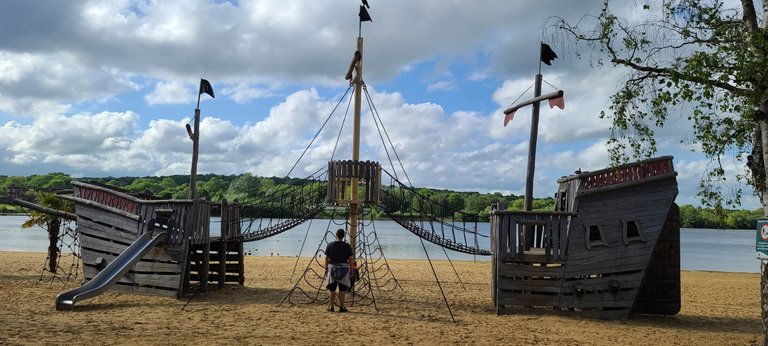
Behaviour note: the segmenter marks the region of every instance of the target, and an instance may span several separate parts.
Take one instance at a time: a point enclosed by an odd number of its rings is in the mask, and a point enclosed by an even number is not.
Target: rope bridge
[[[241,212],[247,225],[239,238],[232,240],[247,242],[261,240],[279,234],[297,226],[316,216],[326,208],[327,180],[327,170],[321,170],[304,179],[285,180],[263,196],[256,196],[250,204],[241,206]]]
[[[420,193],[413,188],[405,185],[398,180],[385,170],[381,170],[390,178],[391,184],[387,187],[382,187],[380,204],[383,210],[390,218],[409,231],[422,238],[439,246],[463,253],[478,255],[491,255],[490,250],[480,248],[478,237],[488,238],[488,236],[477,232],[477,215],[468,214],[452,210],[444,205]],[[466,223],[472,223],[474,231],[466,228]]]

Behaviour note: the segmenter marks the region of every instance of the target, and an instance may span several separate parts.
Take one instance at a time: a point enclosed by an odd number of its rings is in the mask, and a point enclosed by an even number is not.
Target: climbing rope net
[[[52,283],[57,282],[62,284],[66,287],[70,281],[74,281],[81,276],[81,261],[79,237],[74,227],[74,222],[67,220],[59,219],[59,231],[56,237],[55,243],[56,248],[52,257],[51,250],[47,251],[47,256],[43,264],[37,281],[35,286],[41,283]],[[44,223],[36,224],[47,232],[50,235],[49,225]],[[28,217],[32,218],[26,210],[24,209]],[[80,284],[76,281],[75,284]]]
[[[399,282],[394,275],[384,254],[376,231],[373,214],[370,208],[361,208],[358,214],[359,218],[356,249],[357,279],[354,283],[347,301],[350,306],[360,305],[365,306],[373,305],[377,309],[375,295],[382,292],[389,292],[398,289],[403,290]],[[349,223],[345,220],[350,208],[334,208],[333,218],[329,219],[325,233],[316,250],[293,287],[280,304],[314,304],[319,302],[328,303],[327,291],[324,285],[325,280],[324,271],[325,250],[329,243],[335,240],[335,228],[348,228]],[[345,218],[338,221],[337,216]],[[341,209],[344,213],[338,213]]]

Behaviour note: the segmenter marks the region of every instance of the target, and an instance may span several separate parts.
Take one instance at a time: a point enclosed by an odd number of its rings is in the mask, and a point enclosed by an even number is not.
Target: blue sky
[[[132,176],[188,174],[191,148],[184,126],[193,115],[199,78],[212,82],[216,99],[203,95],[200,173],[284,176],[349,85],[343,77],[354,51],[357,34],[358,0],[268,1],[213,1],[75,0],[63,2],[3,2],[0,6],[0,152],[0,174],[25,175],[60,171],[76,176]],[[538,65],[538,42],[548,41],[560,57],[542,70],[545,80],[565,91],[566,110],[542,108],[535,188],[536,198],[554,194],[556,179],[577,169],[596,170],[609,164],[605,143],[610,123],[597,117],[627,71],[610,67],[596,68],[575,55],[590,56],[590,52],[546,30],[547,19],[554,15],[575,21],[599,11],[602,1],[535,1],[384,1],[370,0],[373,22],[364,23],[364,78],[378,110],[414,185],[458,190],[523,194],[531,108],[520,110],[511,125],[502,127],[503,111],[532,84]],[[694,192],[709,160],[696,152],[697,146],[680,140],[690,133],[691,124],[681,120],[659,130],[659,155],[674,155],[680,188],[680,204],[699,204]],[[293,175],[303,177],[329,161],[345,108],[345,101]],[[389,165],[367,107],[363,107],[363,158]],[[343,133],[335,159],[351,158],[351,134]],[[636,19],[637,1],[612,1],[617,9]],[[744,171],[744,164],[734,159],[724,162],[731,175]],[[748,187],[744,207],[759,206]],[[544,92],[556,90],[545,85]]]

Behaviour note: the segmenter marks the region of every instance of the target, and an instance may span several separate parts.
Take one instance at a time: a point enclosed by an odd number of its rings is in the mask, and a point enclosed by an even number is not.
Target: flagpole
[[[199,149],[199,134],[200,112],[199,106],[202,92],[198,92],[198,96],[197,101],[194,118],[194,130],[192,138],[193,142],[193,148],[190,181],[189,194],[188,199],[195,199],[196,195],[196,178],[197,168]]]
[[[537,74],[541,74],[542,63],[542,59],[541,58],[543,55],[544,44],[541,40],[540,42],[540,58],[538,62],[538,70]]]

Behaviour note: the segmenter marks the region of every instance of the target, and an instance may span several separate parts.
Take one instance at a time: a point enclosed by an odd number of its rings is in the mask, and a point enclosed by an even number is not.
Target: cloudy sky
[[[349,100],[342,98],[349,85],[343,78],[354,52],[358,28],[358,0],[265,1],[187,0],[72,0],[68,1],[2,1],[0,11],[0,175],[25,175],[60,171],[76,176],[132,176],[188,174],[192,146],[184,128],[193,116],[200,77],[210,80],[217,98],[202,97],[200,173],[285,176],[331,113],[329,122],[291,175],[302,178],[331,160]],[[549,17],[558,16],[574,21],[599,11],[602,1],[419,0],[369,0],[373,22],[363,23],[364,51],[364,78],[373,103],[413,185],[471,191],[523,194],[531,108],[520,110],[509,126],[503,127],[503,111],[531,85],[538,66],[538,43],[552,38],[544,28]],[[595,68],[576,57],[577,48],[559,39],[551,44],[560,57],[544,69],[544,93],[564,89],[566,110],[542,106],[535,189],[537,198],[554,194],[556,179],[577,169],[593,170],[605,167],[609,161],[605,143],[610,123],[597,117],[627,71],[611,68]],[[679,204],[698,204],[694,191],[709,161],[681,140],[690,134],[690,125],[681,120],[659,131],[659,155],[674,155],[680,189]],[[364,103],[362,159],[379,161],[388,171],[390,166],[368,105]],[[333,159],[351,159],[351,115],[344,124]],[[619,8],[632,18],[639,3],[631,0]],[[759,206],[748,188],[744,207]],[[742,170],[741,162],[724,162],[734,173]]]

